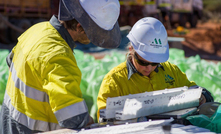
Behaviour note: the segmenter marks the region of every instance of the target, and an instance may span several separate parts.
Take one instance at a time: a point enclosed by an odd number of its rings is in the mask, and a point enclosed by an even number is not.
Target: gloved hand
[[[202,90],[202,94],[199,101],[200,102],[199,105],[200,105],[207,102],[214,102],[214,100],[211,94],[206,88],[202,87],[201,86]],[[201,87],[196,85],[194,86],[189,87],[189,89]]]
[[[202,93],[201,96],[199,100],[199,106],[205,103],[206,103],[206,99],[204,95]]]
[[[214,99],[211,94],[208,90],[202,87],[203,88],[202,93],[205,97],[206,98],[206,102],[214,102]]]
[[[94,124],[94,121],[92,117],[90,115],[89,117],[89,121],[86,127],[92,125],[90,124]]]

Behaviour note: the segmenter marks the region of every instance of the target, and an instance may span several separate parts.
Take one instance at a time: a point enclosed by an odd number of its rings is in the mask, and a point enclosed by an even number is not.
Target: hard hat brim
[[[139,50],[137,46],[132,43],[132,45],[135,51],[143,58],[148,61],[156,63],[161,63],[166,62],[169,58],[169,45],[167,42],[166,48],[166,52],[161,54],[157,53],[145,52],[140,50],[140,48]]]
[[[116,48],[120,45],[121,41],[121,34],[118,22],[116,22],[112,30],[105,30],[100,27],[94,22],[83,8],[80,3],[79,0],[62,0],[60,1],[59,12],[59,20],[67,21],[68,20],[75,19],[80,23],[84,30],[87,36],[94,45],[104,48]]]

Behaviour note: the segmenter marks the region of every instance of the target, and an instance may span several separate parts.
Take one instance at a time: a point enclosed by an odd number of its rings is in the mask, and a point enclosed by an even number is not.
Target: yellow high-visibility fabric
[[[169,7],[173,6],[169,3],[163,3],[159,4],[159,7]]]
[[[78,67],[72,50],[67,43],[61,36],[57,30],[48,22],[43,22],[37,24],[33,26],[24,33],[19,37],[17,45],[13,49],[14,56],[13,59],[14,70],[16,71],[16,75],[17,79],[23,82],[27,87],[35,89],[41,92],[45,93],[45,97],[39,96],[39,98],[45,98],[39,101],[28,97],[25,93],[21,92],[23,90],[15,87],[15,83],[12,78],[12,74],[10,73],[6,89],[7,93],[11,99],[11,104],[20,112],[24,114],[32,119],[37,120],[54,123],[58,123],[54,113],[55,112],[69,106],[83,101],[82,94],[80,89],[81,73]],[[75,108],[70,111],[74,112]],[[38,93],[34,96],[38,97]]]
[[[97,113],[98,117],[98,121],[99,119],[99,110],[101,109],[105,109],[106,107],[106,101],[108,97],[114,97],[140,93],[154,91],[158,90],[162,90],[166,88],[173,88],[186,86],[190,87],[191,86],[196,85],[196,83],[188,80],[186,74],[181,71],[177,66],[168,62],[162,63],[160,64],[163,66],[164,70],[160,67],[158,67],[158,72],[153,71],[150,75],[149,77],[145,76],[142,76],[137,73],[134,73],[128,81],[128,72],[126,62],[124,62],[119,65],[111,70],[104,78],[101,85],[98,95],[97,101],[98,111]]]

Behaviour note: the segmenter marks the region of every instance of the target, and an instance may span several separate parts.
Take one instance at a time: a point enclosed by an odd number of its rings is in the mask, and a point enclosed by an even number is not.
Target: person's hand
[[[89,117],[89,121],[87,125],[85,126],[88,126],[95,123],[94,122],[94,121],[92,117],[90,115]]]
[[[199,106],[205,103],[206,103],[206,99],[204,95],[202,93],[201,96],[199,100]]]

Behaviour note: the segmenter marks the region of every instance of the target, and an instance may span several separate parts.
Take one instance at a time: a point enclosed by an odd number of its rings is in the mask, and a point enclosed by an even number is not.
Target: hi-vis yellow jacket
[[[18,38],[18,43],[13,49],[14,56],[10,68],[10,72],[6,89],[4,100],[5,105],[9,108],[11,117],[18,122],[32,130],[45,131],[60,129],[58,122],[71,118],[88,111],[86,104],[82,98],[82,94],[80,89],[81,73],[77,65],[76,60],[73,54],[73,51],[55,28],[48,22],[43,22],[37,24],[29,29]]]
[[[160,67],[158,67],[158,72],[153,71],[150,75],[150,77],[144,76],[142,76],[137,73],[132,74],[132,75],[128,81],[128,72],[126,62],[124,62],[119,65],[111,70],[104,78],[101,85],[98,95],[97,102],[98,110],[97,115],[99,121],[99,110],[101,109],[105,109],[106,107],[106,101],[108,97],[114,97],[140,93],[153,91],[160,90],[167,88],[174,88],[178,87],[189,86],[188,87],[196,85],[196,83],[188,80],[186,75],[175,65],[168,62],[162,63],[160,64],[163,66],[164,70]]]

